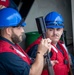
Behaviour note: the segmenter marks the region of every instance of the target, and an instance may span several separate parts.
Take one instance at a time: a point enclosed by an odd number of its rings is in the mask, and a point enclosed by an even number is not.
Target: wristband
[[[40,54],[40,52],[37,52],[37,54]]]

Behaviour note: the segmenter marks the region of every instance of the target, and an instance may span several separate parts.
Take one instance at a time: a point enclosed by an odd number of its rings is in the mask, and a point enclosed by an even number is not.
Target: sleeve
[[[30,49],[27,54],[32,58],[36,58],[37,48],[38,50],[38,44],[35,45],[31,48]]]
[[[14,75],[29,75],[30,67],[30,65],[29,65],[18,56],[14,54],[9,52],[4,52],[6,53],[0,53],[0,61],[1,65],[0,63],[1,71],[3,69],[4,70],[8,73]]]

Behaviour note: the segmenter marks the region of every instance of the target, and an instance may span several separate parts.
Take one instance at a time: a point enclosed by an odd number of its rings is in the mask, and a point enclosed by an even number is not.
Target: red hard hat
[[[0,5],[2,5],[6,7],[8,7],[10,2],[8,1],[10,0],[0,0]]]

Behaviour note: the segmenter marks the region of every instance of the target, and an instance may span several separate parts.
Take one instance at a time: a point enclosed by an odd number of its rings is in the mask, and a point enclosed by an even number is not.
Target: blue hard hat
[[[46,27],[49,28],[64,28],[64,21],[61,15],[62,14],[60,14],[56,12],[51,12],[47,14],[45,18]]]
[[[0,12],[0,28],[13,27],[21,26],[25,26],[26,24],[22,18],[18,11],[12,8],[3,8],[5,9],[1,9]]]

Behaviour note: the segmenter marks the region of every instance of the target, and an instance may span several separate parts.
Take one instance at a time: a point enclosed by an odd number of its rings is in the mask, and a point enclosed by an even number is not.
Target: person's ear
[[[6,27],[6,32],[10,37],[11,35],[11,28],[9,27],[7,29]]]

